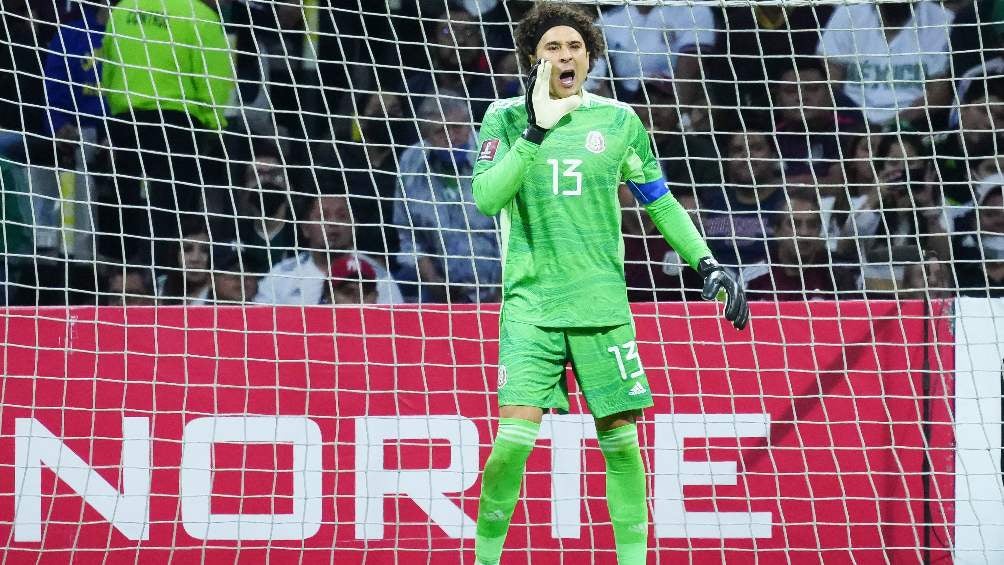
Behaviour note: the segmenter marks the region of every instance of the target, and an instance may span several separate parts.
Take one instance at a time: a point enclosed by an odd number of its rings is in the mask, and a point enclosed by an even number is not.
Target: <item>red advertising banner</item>
[[[282,562],[458,564],[471,562],[480,470],[494,435],[498,312],[457,308],[163,308],[8,309],[3,319],[0,401],[0,536],[9,562]],[[950,559],[953,490],[951,339],[919,302],[812,302],[753,305],[752,330],[740,334],[720,321],[712,304],[636,305],[637,344],[656,402],[640,425],[650,489],[652,563],[914,563]],[[516,509],[504,563],[614,563],[613,542],[605,503],[603,465],[590,420],[576,394],[571,415],[548,415],[528,467],[524,501]]]

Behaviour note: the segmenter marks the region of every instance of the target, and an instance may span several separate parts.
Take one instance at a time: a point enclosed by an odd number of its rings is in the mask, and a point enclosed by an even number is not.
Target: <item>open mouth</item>
[[[574,85],[575,79],[575,70],[567,70],[559,73],[559,82],[562,86],[566,88],[570,88]]]

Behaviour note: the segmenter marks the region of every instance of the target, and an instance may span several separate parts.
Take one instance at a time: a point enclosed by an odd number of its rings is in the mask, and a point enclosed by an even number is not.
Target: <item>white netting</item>
[[[18,457],[0,468],[16,513],[0,516],[0,540],[19,558],[42,559],[46,549],[141,561],[150,550],[174,559],[250,556],[312,560],[337,547],[347,559],[458,561],[476,506],[478,460],[458,446],[489,446],[502,268],[498,221],[476,211],[470,189],[480,121],[491,101],[521,95],[526,64],[515,54],[515,28],[532,3],[485,0],[122,0],[5,0],[0,8],[0,157],[5,325],[0,450]],[[656,558],[747,562],[762,554],[782,562],[886,562],[998,562],[1003,554],[999,383],[1004,274],[1004,1],[577,1],[601,28],[607,47],[592,69],[586,90],[629,103],[649,129],[666,179],[721,261],[740,276],[754,305],[753,328],[737,342],[716,325],[714,307],[698,304],[702,284],[622,185],[625,276],[650,381],[663,380],[644,429]],[[602,486],[602,463],[587,424],[570,416],[554,419],[552,450],[586,448],[581,456],[531,459],[525,504],[509,544],[525,562],[559,562],[562,550],[602,564],[613,559]],[[146,492],[184,500],[185,464],[172,454],[191,420],[216,414],[297,417],[301,420],[192,429],[216,445],[191,457],[212,461],[206,507],[154,501],[146,515],[116,493],[143,492],[127,474],[144,456],[120,441],[148,424],[156,473]],[[232,523],[283,515],[245,536],[192,517],[223,516]],[[335,458],[354,461],[332,480],[308,479],[319,436],[325,474]],[[310,307],[362,303],[423,305],[364,311]],[[550,476],[587,476],[580,491]],[[251,455],[269,432],[278,448]],[[149,520],[147,537],[130,525],[136,516]],[[37,539],[28,522],[57,529]],[[244,442],[246,453],[214,451]]]

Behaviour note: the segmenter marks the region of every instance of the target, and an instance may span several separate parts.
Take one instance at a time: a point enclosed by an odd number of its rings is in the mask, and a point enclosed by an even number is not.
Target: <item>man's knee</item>
[[[623,426],[635,424],[641,414],[641,410],[630,410],[594,419],[597,431],[602,432],[612,430]]]
[[[500,418],[525,420],[539,424],[542,421],[543,411],[540,407],[517,405],[500,406],[499,413]]]

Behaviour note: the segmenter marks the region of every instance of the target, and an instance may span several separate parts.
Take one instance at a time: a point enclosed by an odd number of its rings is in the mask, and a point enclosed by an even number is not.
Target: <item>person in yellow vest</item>
[[[224,107],[236,84],[231,52],[220,12],[230,0],[123,0],[112,8],[104,46],[105,59],[101,85],[110,111],[109,129],[117,191],[121,213],[124,257],[140,253],[158,265],[166,264],[171,249],[177,247],[179,214],[201,213],[207,181],[199,159],[211,135],[217,135],[226,124]]]

